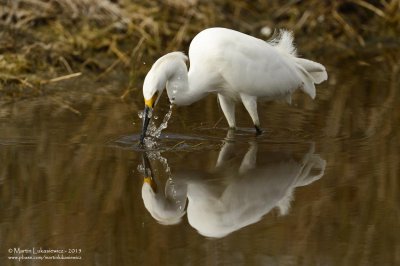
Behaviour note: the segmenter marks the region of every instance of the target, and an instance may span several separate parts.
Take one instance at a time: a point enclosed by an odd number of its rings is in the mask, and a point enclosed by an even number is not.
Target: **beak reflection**
[[[149,184],[153,191],[156,192],[157,192],[157,185],[153,177],[153,173],[150,162],[148,158],[146,153],[143,153],[142,158],[144,168],[145,176],[143,182]]]

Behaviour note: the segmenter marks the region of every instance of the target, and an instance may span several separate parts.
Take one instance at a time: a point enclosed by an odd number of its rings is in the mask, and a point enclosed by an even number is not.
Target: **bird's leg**
[[[221,95],[223,94],[218,94],[218,97],[219,103],[227,121],[229,126],[231,129],[235,129],[236,128],[235,119],[235,102],[231,99],[228,97]]]
[[[240,166],[239,171],[240,174],[244,174],[249,171],[255,168],[256,167],[257,155],[258,146],[256,142],[255,141],[251,141],[249,149],[243,158]]]
[[[240,94],[242,102],[249,114],[254,124],[254,126],[256,130],[256,134],[259,135],[263,132],[262,131],[260,125],[257,109],[257,99],[255,96],[251,96],[244,94]]]
[[[256,133],[257,136],[262,134],[263,132],[263,131],[259,126],[255,125]]]
[[[229,161],[229,159],[232,159],[237,151],[235,150],[235,146],[233,142],[228,140],[225,140],[223,145],[219,153],[215,168],[217,168],[221,167]]]

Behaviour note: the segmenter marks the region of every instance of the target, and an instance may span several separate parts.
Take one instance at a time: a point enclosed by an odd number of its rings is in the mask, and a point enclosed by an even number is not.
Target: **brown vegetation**
[[[301,53],[306,53],[312,49],[313,53],[335,49],[348,50],[347,54],[361,47],[373,48],[385,46],[399,47],[398,34],[400,27],[400,0],[379,1],[375,0],[329,1],[290,1],[282,5],[281,1],[206,1],[192,0],[180,1],[176,0],[160,1],[97,0],[0,0],[0,98],[11,98],[42,94],[49,80],[63,80],[81,75],[81,79],[96,81],[106,78],[115,73],[123,73],[127,89],[123,95],[128,94],[130,90],[140,86],[143,76],[152,62],[161,54],[174,50],[187,50],[187,45],[196,33],[205,28],[213,26],[222,26],[236,29],[263,38],[269,38],[260,34],[265,26],[270,29],[285,28],[294,30],[296,34],[296,41],[302,45]]]

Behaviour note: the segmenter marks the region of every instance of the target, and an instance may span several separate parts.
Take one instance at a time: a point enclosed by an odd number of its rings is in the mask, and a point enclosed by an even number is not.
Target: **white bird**
[[[145,206],[154,219],[165,225],[180,223],[186,212],[189,224],[201,234],[208,237],[223,237],[242,228],[257,222],[274,208],[278,209],[281,216],[289,213],[294,190],[298,187],[309,185],[323,176],[327,162],[315,153],[314,145],[311,145],[310,149],[303,157],[301,161],[297,161],[287,156],[287,152],[280,152],[263,153],[261,158],[270,158],[270,162],[259,165],[257,163],[257,143],[251,143],[250,147],[239,165],[231,160],[232,155],[237,155],[237,146],[232,142],[225,142],[219,154],[215,168],[211,171],[198,170],[194,171],[176,171],[173,177],[166,182],[165,189],[155,189],[155,181],[152,176],[145,177],[142,189],[142,198]],[[151,167],[148,161],[144,168]]]
[[[292,93],[298,89],[302,90],[314,99],[316,95],[314,84],[318,84],[327,79],[327,73],[324,66],[316,62],[296,57],[296,49],[293,44],[293,35],[290,31],[281,30],[279,36],[268,42],[233,30],[222,28],[210,28],[202,31],[194,37],[189,48],[190,68],[188,72],[186,62],[189,58],[181,52],[171,52],[161,57],[155,62],[145,78],[143,86],[143,93],[145,105],[141,142],[143,143],[150,118],[149,113],[158,101],[162,93],[166,87],[170,103],[178,105],[189,105],[212,93],[218,94],[219,103],[228,123],[230,128],[235,128],[235,102],[241,101],[248,112],[258,133],[261,133],[259,117],[257,111],[257,100],[274,100],[283,99],[290,103]]]

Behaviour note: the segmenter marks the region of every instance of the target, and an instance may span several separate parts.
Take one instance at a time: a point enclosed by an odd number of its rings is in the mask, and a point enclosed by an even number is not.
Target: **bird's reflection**
[[[144,181],[142,189],[142,197],[146,208],[155,219],[162,224],[175,224],[180,222],[186,212],[189,224],[201,234],[208,237],[223,237],[233,232],[258,221],[276,207],[281,215],[287,214],[290,208],[290,204],[293,199],[293,192],[296,187],[308,185],[322,177],[324,173],[326,162],[318,155],[314,153],[314,147],[312,143],[309,149],[298,162],[284,152],[265,153],[259,154],[264,158],[272,158],[269,162],[261,164],[257,163],[258,145],[255,141],[251,142],[248,149],[240,163],[236,164],[229,159],[237,153],[235,142],[227,139],[221,149],[214,169],[208,172],[204,170],[192,171],[177,171],[167,180],[164,191],[160,187],[145,153],[143,157]]]
[[[142,196],[146,209],[151,213],[152,217],[162,224],[169,225],[175,224],[180,222],[182,217],[185,213],[185,209],[187,194],[187,185],[180,182],[176,185],[174,181],[176,179],[169,178],[165,186],[165,190],[160,190],[154,175],[148,156],[144,152],[143,157],[144,180],[142,188]],[[155,154],[157,159],[163,158],[166,164],[166,160],[159,154]]]

